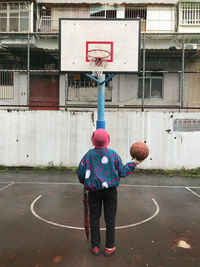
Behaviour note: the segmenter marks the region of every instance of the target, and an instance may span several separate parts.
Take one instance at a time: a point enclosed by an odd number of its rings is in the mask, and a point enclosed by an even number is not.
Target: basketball
[[[133,158],[135,158],[140,161],[146,159],[148,157],[149,153],[149,149],[147,145],[145,143],[141,142],[137,142],[133,144],[132,145],[130,148],[130,153]]]

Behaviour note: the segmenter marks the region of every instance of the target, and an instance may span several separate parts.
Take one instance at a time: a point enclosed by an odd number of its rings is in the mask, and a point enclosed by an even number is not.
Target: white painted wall
[[[96,116],[92,111],[85,112],[65,111],[12,111],[0,110],[0,123],[1,127],[0,136],[0,165],[13,166],[46,166],[50,165],[61,166],[77,166],[81,158],[88,149],[92,147],[90,140],[92,132],[95,128]],[[132,143],[138,141],[146,141],[150,150],[150,155],[140,166],[140,168],[180,169],[183,168],[194,168],[200,166],[200,132],[173,132],[173,119],[181,118],[200,119],[200,113],[156,112],[145,112],[125,110],[108,110],[105,112],[106,128],[110,133],[111,141],[110,147],[116,150],[121,155],[123,162],[130,161],[129,149]],[[171,132],[166,131],[171,129]]]
[[[155,32],[153,31],[160,32],[174,32],[175,30],[176,21],[175,20],[175,7],[173,6],[169,6],[167,7],[163,5],[161,6],[148,6],[147,9],[147,16],[146,31],[149,32]]]
[[[113,104],[128,105],[141,105],[142,99],[138,98],[138,77],[135,73],[131,75],[116,75],[113,79],[112,102]],[[145,105],[179,105],[179,77],[177,73],[165,73],[163,77],[163,99],[158,98],[152,99],[145,99],[144,101]],[[157,67],[159,67],[158,65],[157,63]]]
[[[199,24],[195,25],[179,25],[178,28],[178,32],[181,33],[198,33],[200,32],[200,28]]]

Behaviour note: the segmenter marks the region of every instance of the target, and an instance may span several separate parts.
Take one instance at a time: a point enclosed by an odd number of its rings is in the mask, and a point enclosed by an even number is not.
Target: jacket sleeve
[[[85,179],[86,165],[86,156],[84,156],[80,162],[78,167],[77,174],[78,178],[80,183],[84,184]]]
[[[136,166],[135,166],[134,162],[129,162],[126,164],[125,165],[123,164],[121,159],[119,155],[117,153],[116,155],[116,160],[115,158],[116,163],[115,161],[116,168],[118,172],[119,177],[125,178],[127,176],[131,174],[132,174],[132,173],[135,169]]]

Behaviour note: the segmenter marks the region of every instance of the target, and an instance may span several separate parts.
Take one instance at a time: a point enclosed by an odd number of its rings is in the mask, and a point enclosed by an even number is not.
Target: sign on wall
[[[175,119],[173,122],[173,131],[182,132],[199,131],[200,131],[200,119]]]

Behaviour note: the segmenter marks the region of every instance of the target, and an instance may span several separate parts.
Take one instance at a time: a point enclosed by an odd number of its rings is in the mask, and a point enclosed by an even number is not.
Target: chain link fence
[[[198,45],[200,42],[200,34],[174,34],[148,33],[142,32],[141,37],[140,69],[137,74],[127,75],[115,75],[113,79],[106,84],[106,88],[105,101],[107,106],[111,108],[135,108],[143,110],[148,109],[163,109],[196,110],[200,109],[200,52]],[[59,33],[6,33],[0,33],[0,104],[1,108],[16,107],[37,108],[41,107],[57,109],[75,106],[78,108],[95,106],[97,101],[97,94],[98,88],[96,83],[84,74],[69,74],[67,75],[59,73]],[[124,76],[123,83],[120,80]]]

